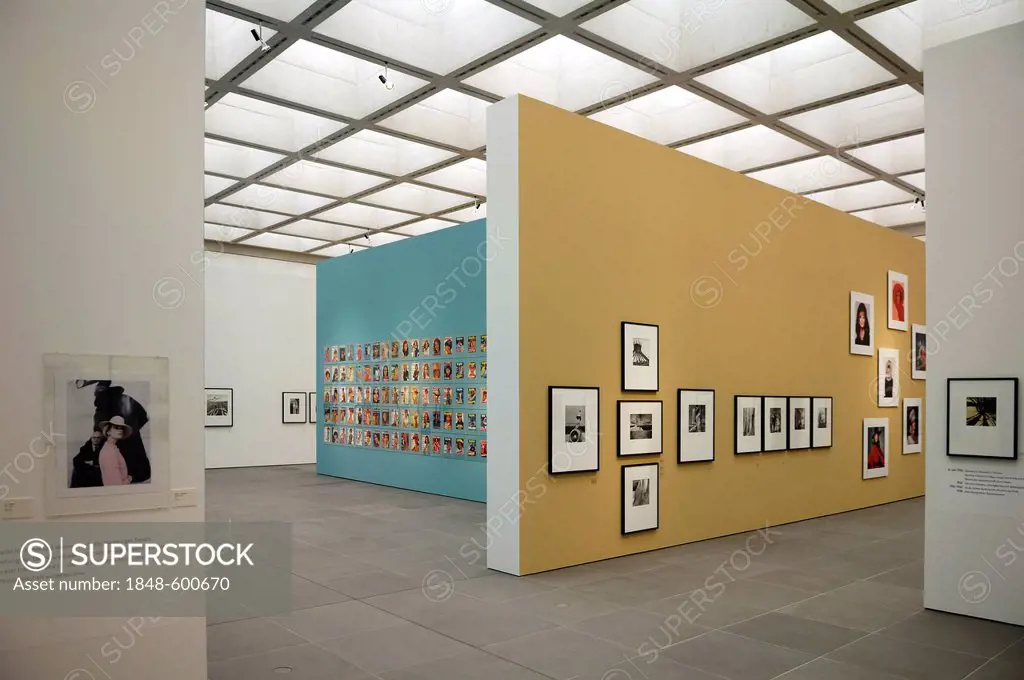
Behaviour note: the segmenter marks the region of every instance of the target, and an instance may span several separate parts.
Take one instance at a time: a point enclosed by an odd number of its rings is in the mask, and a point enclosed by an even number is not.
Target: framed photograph
[[[633,391],[656,392],[659,388],[659,326],[628,322],[622,322],[622,391]]]
[[[233,388],[206,388],[205,392],[206,402],[206,408],[205,427],[233,427]]]
[[[889,418],[866,418],[863,422],[863,480],[889,476]]]
[[[617,402],[618,412],[618,456],[624,456],[660,454],[663,452],[663,432],[662,427],[663,401],[629,401],[621,400]]]
[[[549,395],[549,475],[597,471],[599,467],[599,387],[578,387],[550,386]]]
[[[850,297],[850,354],[872,356],[874,352],[873,332],[874,328],[874,300],[873,296],[857,292],[851,292]]]
[[[308,406],[307,410],[308,416],[308,422],[314,424],[317,422],[318,408],[317,392],[310,392],[308,395]],[[387,344],[382,344],[382,347],[387,347]]]
[[[1016,460],[1018,456],[1018,378],[975,378],[971,379],[951,378],[947,382],[947,456],[956,456]]]
[[[903,402],[903,442],[902,451],[903,455],[922,453],[923,425],[923,415],[922,400],[918,398],[905,398]]]
[[[788,422],[788,399],[784,397],[763,397],[763,421],[762,426],[764,434],[764,452],[785,451],[788,447],[788,437],[789,433]]]
[[[917,324],[912,324],[912,356],[911,360],[912,370],[912,379],[919,380],[926,380],[927,358],[927,335],[926,326]]]
[[[658,529],[659,525],[659,474],[660,466],[657,462],[622,466],[622,526],[621,533],[625,535]]]
[[[900,383],[899,350],[887,348],[879,348],[878,353],[878,407],[898,407],[900,399]]]
[[[713,461],[715,457],[715,391],[711,389],[678,389],[678,463],[688,463]]]
[[[793,450],[811,449],[811,401],[811,397],[789,397],[788,401],[789,421],[789,436],[788,449]]]
[[[896,330],[908,331],[908,312],[909,308],[908,297],[908,277],[904,274],[889,270],[888,275],[888,328]]]
[[[763,449],[762,426],[762,397],[741,395],[735,395],[734,400],[734,449],[736,454],[760,453]]]
[[[811,438],[811,448],[828,448],[832,446],[833,436],[833,399],[829,397],[813,397],[811,405],[812,431]]]
[[[45,355],[43,359],[44,379],[44,418],[51,425],[42,442],[48,455],[44,456],[45,513],[48,517],[165,508],[170,506],[169,479],[169,372],[167,358],[81,355]]]
[[[288,424],[297,423],[307,423],[307,392],[282,392],[282,423]]]

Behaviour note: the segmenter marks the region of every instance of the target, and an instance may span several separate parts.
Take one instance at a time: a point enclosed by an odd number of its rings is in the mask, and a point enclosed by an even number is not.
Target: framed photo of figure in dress
[[[622,467],[622,521],[621,534],[626,535],[641,532],[655,530],[659,527],[659,474],[660,466],[657,462],[644,464],[626,465]]]
[[[621,400],[617,402],[618,414],[618,456],[649,455],[660,455],[663,451],[663,432],[662,425],[663,405],[661,401],[629,401]]]
[[[763,449],[762,411],[763,401],[762,397],[758,396],[736,395],[734,399],[734,449],[736,454],[743,454],[760,453]]]
[[[911,359],[912,371],[911,379],[918,380],[926,380],[927,374],[927,333],[926,326],[917,324],[912,324],[912,355]]]
[[[1018,456],[1018,378],[950,378],[947,382],[947,456],[1016,460]]]
[[[307,392],[282,392],[282,424],[307,423]]]
[[[655,325],[627,322],[621,323],[622,370],[622,391],[656,392],[659,388],[659,326]]]
[[[813,425],[811,435],[811,448],[828,448],[832,446],[833,436],[833,399],[829,397],[813,397],[811,405],[811,417]]]
[[[923,415],[922,400],[918,398],[905,398],[903,402],[903,442],[902,451],[904,455],[922,452],[923,427]]]
[[[899,407],[900,395],[900,380],[899,351],[891,348],[879,348],[878,353],[878,407]]]
[[[850,354],[872,356],[874,352],[874,297],[863,293],[850,292]]]
[[[868,418],[863,420],[863,480],[889,476],[889,418]]]
[[[764,452],[772,452],[785,451],[788,447],[788,399],[784,397],[764,397],[762,413],[763,421],[762,425],[764,434]]]
[[[888,328],[896,330],[908,331],[908,313],[909,309],[908,294],[908,275],[889,270],[888,275]]]
[[[789,419],[789,436],[788,449],[793,450],[811,449],[811,428],[812,424],[811,397],[789,397],[788,401]]]
[[[600,433],[599,428],[599,387],[580,387],[550,386],[549,391],[549,475],[597,471],[600,465],[599,454]]]
[[[678,463],[706,462],[715,460],[715,391],[711,389],[678,389]]]
[[[205,427],[233,427],[233,388],[205,388],[206,408]]]

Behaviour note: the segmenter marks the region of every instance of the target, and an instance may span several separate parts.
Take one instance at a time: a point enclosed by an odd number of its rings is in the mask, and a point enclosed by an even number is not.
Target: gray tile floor
[[[923,499],[779,527],[766,536],[755,532],[517,579],[485,569],[484,508],[478,504],[317,476],[311,466],[211,471],[206,478],[209,520],[272,520],[293,522],[293,612],[282,616],[209,622],[210,680],[544,680],[964,680],[1021,680],[1024,676],[1024,629],[922,610]]]

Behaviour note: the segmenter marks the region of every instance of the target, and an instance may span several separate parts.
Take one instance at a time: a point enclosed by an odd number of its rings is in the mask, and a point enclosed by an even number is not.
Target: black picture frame
[[[660,326],[655,324],[627,321],[622,321],[620,327],[620,361],[622,362],[621,369],[621,392],[656,393],[660,391]],[[627,367],[625,362],[626,348],[626,329],[627,325],[653,328],[657,330],[658,343],[655,349],[656,369],[656,385],[654,389],[631,388],[626,386],[626,379]]]
[[[230,399],[229,420],[227,424],[204,424],[204,427],[209,428],[228,428],[233,427],[234,399],[233,398],[233,388],[210,388],[205,388],[204,396],[211,390],[229,392],[231,395]]]
[[[701,464],[715,462],[717,446],[716,432],[717,428],[717,399],[716,390],[709,388],[677,388],[677,464]],[[684,424],[682,410],[682,396],[684,392],[703,393],[710,393],[711,397],[712,425],[710,429],[711,441],[711,458],[699,460],[682,460],[682,441]]]
[[[660,462],[647,462],[645,463],[621,465],[620,497],[621,513],[621,523],[620,527],[621,535],[634,535],[658,530],[660,526]],[[655,467],[655,473],[653,476],[653,482],[657,486],[656,521],[655,526],[629,531],[626,530],[626,511],[625,498],[627,469],[637,467]]]
[[[282,418],[282,424],[308,424],[308,414],[304,414],[301,420],[294,420],[290,421],[286,419],[286,407],[288,399],[300,396],[300,401],[302,404],[303,402],[308,412],[308,393],[304,391],[300,392],[282,392],[281,412]]]
[[[815,396],[811,398],[811,442],[810,449],[822,449],[833,448],[834,440],[835,406],[834,398],[830,396]],[[829,429],[829,442],[825,445],[816,445],[816,436],[817,428],[815,419],[816,405],[818,401],[828,401],[831,418]]]
[[[1019,400],[1019,379],[1015,377],[999,378],[989,377],[981,378],[947,378],[946,411],[946,453],[947,457],[970,458],[993,460],[1019,460],[1019,431],[1020,427],[1019,418],[1020,409]],[[1013,387],[1013,412],[1012,456],[990,456],[974,454],[956,453],[951,453],[950,436],[951,412],[951,390],[954,382],[1010,382]]]
[[[813,400],[811,396],[798,395],[787,397],[787,450],[792,451],[810,450],[812,446],[813,429],[811,425],[811,420]],[[808,412],[806,424],[808,431],[807,437],[808,441],[806,446],[800,446],[794,445],[792,438],[792,432],[795,425],[791,416],[792,415],[793,401],[798,399],[807,400],[807,408]]]
[[[308,392],[307,416],[308,422],[312,424],[316,424],[319,411],[320,402],[318,398],[319,395],[315,392]]]
[[[616,452],[618,458],[631,458],[639,456],[661,456],[664,452],[664,404],[662,400],[617,400],[616,405]],[[661,439],[658,452],[633,453],[623,453],[621,445],[622,441],[622,409],[625,404],[659,404],[661,408],[661,425],[660,429]]]
[[[763,421],[764,403],[763,396],[753,395],[734,395],[734,417],[733,430],[734,448],[733,446],[734,455],[754,455],[764,453],[764,433],[763,422],[761,428],[759,446],[758,450],[754,451],[746,451],[742,452],[738,451],[739,438],[738,434],[739,428],[739,399],[757,399],[760,403],[761,418]]]
[[[601,462],[600,449],[601,438],[600,433],[600,388],[595,386],[575,386],[555,385],[548,387],[548,430],[547,434],[548,444],[548,474],[552,476],[590,473],[599,471]],[[595,415],[595,424],[598,435],[595,442],[597,448],[596,457],[596,467],[577,470],[555,470],[553,458],[554,454],[554,445],[551,433],[554,422],[554,390],[592,390],[596,393],[597,409]]]
[[[761,425],[762,453],[781,453],[789,450],[789,436],[790,432],[789,425],[789,398],[783,396],[772,395],[761,397]],[[779,399],[783,400],[784,404],[783,408],[785,412],[783,423],[785,427],[785,441],[782,448],[768,448],[768,412],[767,399]]]

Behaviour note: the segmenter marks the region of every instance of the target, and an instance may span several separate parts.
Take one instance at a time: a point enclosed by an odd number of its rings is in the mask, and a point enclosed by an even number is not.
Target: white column
[[[47,353],[160,356],[170,360],[170,487],[198,489],[199,507],[83,518],[96,521],[201,521],[203,517],[203,149],[204,5],[196,0],[106,0],[102,2],[69,2],[65,0],[4,0],[0,5],[0,281],[0,386],[0,470],[12,462],[43,428],[43,355]],[[154,620],[134,632],[126,617],[98,619],[0,619],[0,677],[81,680],[136,677],[157,680],[199,680],[206,677],[205,619]],[[43,465],[37,466],[8,487],[7,498],[32,498],[36,521],[42,521]],[[107,655],[115,635],[121,656]]]
[[[927,319],[930,332],[926,424],[927,449],[925,605],[929,608],[1024,625],[1024,454],[1017,461],[946,457],[947,377],[1024,377],[1024,159],[1024,22],[936,46],[925,53],[927,137]],[[1017,492],[988,494],[954,488],[965,476],[964,470],[996,474]]]

